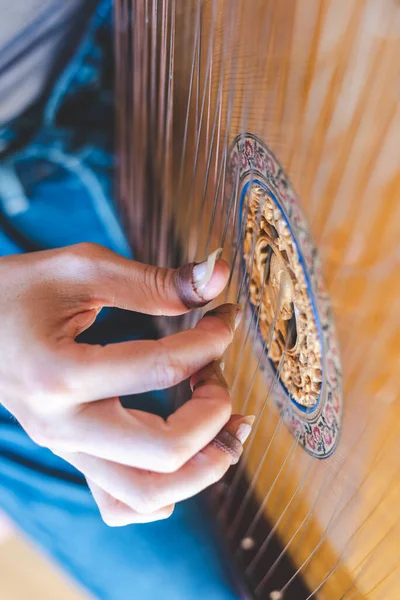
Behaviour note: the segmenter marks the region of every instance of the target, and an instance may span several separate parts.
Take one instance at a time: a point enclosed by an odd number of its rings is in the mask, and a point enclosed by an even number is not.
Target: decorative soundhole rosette
[[[237,136],[231,147],[227,194],[229,198],[238,197],[240,206],[238,227],[243,270],[248,284],[248,302],[258,330],[258,345],[265,354],[265,370],[270,386],[278,378],[279,384],[273,385],[272,396],[288,428],[310,454],[322,458],[330,456],[338,443],[342,417],[342,376],[338,344],[328,295],[324,286],[319,258],[310,236],[306,220],[299,207],[298,201],[289,181],[277,159],[264,143],[251,133]]]

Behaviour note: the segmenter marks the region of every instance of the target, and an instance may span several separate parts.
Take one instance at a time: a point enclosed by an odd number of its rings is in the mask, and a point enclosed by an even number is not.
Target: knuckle
[[[164,473],[173,473],[177,471],[186,463],[189,458],[188,453],[189,445],[184,442],[184,440],[177,440],[171,437],[169,437],[166,444],[165,450],[163,453],[163,458],[162,467]]]
[[[151,468],[152,474],[148,477],[142,474],[141,483],[141,487],[148,492],[158,483],[153,477],[157,477],[157,473],[173,473],[180,469],[190,458],[190,449],[191,445],[189,440],[182,439],[182,435],[177,439],[176,434],[169,425],[168,420],[164,423],[165,427],[161,432],[157,434],[157,441],[154,445],[151,460]]]
[[[54,410],[58,410],[65,403],[71,392],[71,385],[73,379],[68,360],[60,353],[55,351],[51,348],[42,348],[37,354],[37,358],[29,366],[25,366],[24,374],[23,376],[32,391],[30,395],[36,411],[50,413]]]
[[[75,269],[79,271],[91,265],[93,258],[94,249],[91,243],[83,243],[73,246],[69,247],[65,250],[61,256],[63,261],[69,266],[69,271]]]
[[[156,389],[164,389],[170,387],[171,383],[175,381],[176,373],[175,367],[170,363],[169,363],[164,360],[155,366],[154,379],[154,384]]]
[[[156,343],[158,349],[155,364],[155,384],[158,389],[163,389],[171,386],[181,381],[188,376],[187,369],[184,364],[175,357],[173,361],[168,355],[167,351],[164,347],[163,340],[158,340]]]
[[[64,276],[76,277],[77,273],[86,277],[92,275],[94,271],[98,270],[101,260],[107,251],[105,248],[98,244],[90,242],[85,242],[70,246],[62,250],[57,256],[57,262],[59,267],[62,271]]]
[[[135,482],[134,486],[130,490],[129,494],[130,500],[130,504],[137,513],[142,514],[148,514],[154,512],[164,505],[161,502],[161,495],[158,483],[158,479],[155,474],[149,471],[142,471],[139,478]]]
[[[74,425],[70,414],[64,410],[65,404],[55,397],[47,398],[42,395],[34,398],[30,398],[29,404],[24,407],[23,413],[19,418],[21,424],[33,441],[39,446],[51,448],[52,450],[65,451],[76,451],[76,436],[74,433]]]
[[[104,247],[99,244],[92,242],[82,242],[77,244],[70,247],[73,253],[78,256],[88,257],[96,255],[104,252]]]

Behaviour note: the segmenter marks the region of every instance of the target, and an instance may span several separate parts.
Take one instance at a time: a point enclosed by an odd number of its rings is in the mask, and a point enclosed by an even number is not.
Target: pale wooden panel
[[[295,0],[230,2],[202,2],[201,67],[196,85],[202,90],[210,87],[200,139],[195,182],[191,176],[177,206],[176,219],[182,223],[182,240],[188,259],[203,257],[218,174],[218,149],[214,143],[215,167],[211,166],[204,207],[200,209],[215,111],[219,112],[219,140],[223,140],[227,126],[230,140],[245,129],[259,135],[273,150],[286,169],[300,197],[321,256],[337,322],[343,357],[345,381],[345,415],[340,447],[330,460],[315,463],[301,492],[297,493],[295,510],[278,525],[280,534],[286,543],[310,510],[320,486],[329,481],[298,542],[291,545],[290,552],[299,566],[307,559],[328,527],[324,542],[303,572],[311,588],[317,587],[339,558],[341,563],[319,593],[320,598],[335,599],[354,582],[353,597],[379,598],[398,551],[397,536],[400,517],[398,475],[400,413],[398,365],[400,337],[399,320],[400,160],[399,156],[400,122],[399,98],[400,8],[395,2]],[[279,481],[285,482],[271,493],[265,510],[274,523],[299,483],[310,459],[298,448],[286,478],[284,470]],[[266,495],[294,440],[284,428],[272,447],[257,486],[260,499]],[[278,424],[278,415],[268,409],[248,461],[249,476],[255,472],[267,442]],[[187,96],[188,69],[192,58],[183,55],[179,42],[190,38],[186,30],[180,41],[178,26],[176,59],[177,101],[182,107]],[[234,392],[236,408],[240,408],[247,394],[257,359],[246,351]],[[194,117],[199,100],[192,94],[186,166],[190,175],[197,147],[199,124]],[[226,360],[228,377],[235,379],[245,332],[244,325]],[[247,412],[257,412],[264,386],[260,377],[254,387]],[[221,198],[210,245],[218,247],[221,234]],[[182,136],[183,119],[176,114],[176,132],[178,143]],[[398,600],[398,590],[393,584],[384,597]],[[234,250],[227,241],[225,257],[231,261]],[[197,4],[193,2],[191,16],[195,21]],[[230,297],[235,300],[235,284]]]
[[[176,263],[175,248],[180,246],[180,260],[199,260],[221,244],[227,207],[219,177],[223,170],[225,148],[239,134],[247,130],[261,137],[280,160],[298,193],[320,253],[336,320],[344,367],[345,409],[341,441],[332,459],[314,462],[292,508],[279,522],[278,533],[286,544],[306,518],[306,525],[288,549],[298,567],[317,549],[314,557],[302,570],[309,587],[316,589],[334,567],[332,575],[317,595],[322,599],[335,600],[353,584],[351,598],[398,600],[398,576],[391,573],[398,553],[399,505],[399,457],[400,401],[399,395],[400,299],[399,241],[400,237],[400,166],[398,143],[400,136],[400,4],[392,0],[175,0],[176,12],[170,22],[162,18],[160,40],[175,40],[172,70],[161,60],[157,72],[143,61],[143,79],[155,77],[162,88],[167,80],[173,88],[172,101],[165,107],[166,89],[157,94],[162,110],[140,103],[134,106],[135,117],[147,125],[166,109],[170,119],[141,130],[140,142],[148,151],[126,162],[125,170],[133,180],[143,180],[144,159],[150,163],[151,182],[142,203],[127,198],[127,208],[150,207],[144,219],[132,219],[132,229],[143,233],[144,260]],[[299,486],[311,459],[299,448],[274,483],[294,440],[283,427],[274,441],[256,487],[261,500],[269,495],[265,510],[272,522],[278,521],[285,506]],[[226,358],[226,373],[233,386],[235,409],[240,410],[252,384],[246,412],[258,412],[267,389],[261,374],[251,381],[257,362],[252,339],[242,354],[247,325],[244,321]],[[270,402],[248,458],[247,470],[251,478],[277,425],[279,417]],[[239,219],[235,205],[224,247],[224,258],[231,262],[237,248],[233,230]],[[228,298],[235,301],[241,280],[236,268]],[[165,36],[167,21],[172,25],[174,36]],[[146,201],[153,193],[156,203]]]
[[[0,545],[0,600],[89,600],[89,596],[68,579],[63,572],[28,543],[20,537],[14,535]]]

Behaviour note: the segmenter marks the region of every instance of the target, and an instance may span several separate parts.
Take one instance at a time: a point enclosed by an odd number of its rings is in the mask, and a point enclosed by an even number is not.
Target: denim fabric
[[[7,411],[0,406],[0,508],[6,511],[22,531],[33,539],[82,585],[97,598],[107,600],[233,600],[236,596],[203,507],[196,499],[179,504],[170,520],[152,524],[113,529],[104,525],[82,475],[47,450],[36,446]],[[113,117],[111,22],[111,3],[107,0],[97,6],[85,36],[70,63],[59,77],[50,95],[0,131],[0,256],[62,246],[83,241],[98,242],[126,256],[131,254],[113,203],[112,183],[114,166],[112,133]],[[95,343],[154,336],[155,332],[151,321],[139,315],[108,310],[82,338]],[[166,398],[162,393],[124,399],[124,404],[165,414],[169,411]]]

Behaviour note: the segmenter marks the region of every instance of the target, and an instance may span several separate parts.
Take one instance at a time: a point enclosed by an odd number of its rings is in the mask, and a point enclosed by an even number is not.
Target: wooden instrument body
[[[251,132],[264,141],[277,157],[295,188],[321,258],[340,342],[344,375],[344,416],[339,446],[331,458],[319,461],[294,444],[293,434],[279,424],[279,414],[272,401],[264,411],[247,459],[246,470],[249,481],[257,473],[255,491],[271,524],[276,523],[279,537],[312,591],[322,584],[316,597],[332,600],[343,597],[398,600],[400,587],[399,508],[400,445],[399,361],[400,333],[399,325],[400,153],[400,5],[393,0],[304,0],[210,0],[206,1],[172,0],[171,13],[156,15],[149,10],[151,24],[159,28],[147,38],[148,56],[141,55],[143,86],[164,89],[147,111],[141,105],[137,128],[146,159],[140,154],[135,169],[152,173],[152,188],[142,179],[135,193],[153,195],[151,244],[138,243],[138,237],[150,215],[145,211],[134,216],[137,225],[136,244],[146,249],[143,259],[174,264],[178,247],[180,260],[200,260],[223,243],[225,259],[236,264],[227,298],[234,301],[241,297],[241,264],[238,258],[238,208],[230,213],[224,184],[229,162],[229,146],[238,133]],[[233,383],[235,410],[241,410],[245,401],[247,414],[258,414],[269,389],[262,371],[256,371],[260,354],[253,331],[245,344],[251,317],[248,313],[226,357],[227,380]],[[164,46],[172,64],[160,64],[155,76],[150,64]],[[263,467],[257,470],[267,447]]]

